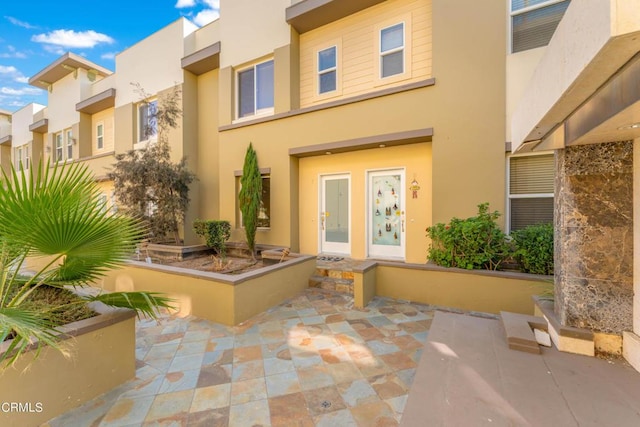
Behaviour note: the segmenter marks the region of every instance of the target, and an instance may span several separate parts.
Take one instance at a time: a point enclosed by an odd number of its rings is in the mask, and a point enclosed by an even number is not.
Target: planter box
[[[122,268],[109,272],[98,285],[109,291],[144,291],[161,292],[174,299],[180,316],[192,315],[227,325],[236,325],[268,309],[297,294],[308,287],[309,278],[315,270],[316,260],[315,256],[290,254],[287,261],[240,274],[234,275],[200,271],[191,269],[132,261]]]
[[[36,426],[94,398],[133,378],[135,374],[135,313],[129,310],[109,308],[101,304],[96,304],[91,307],[101,314],[92,318],[72,323],[60,328],[61,332],[69,337],[64,341],[70,351],[72,357],[66,358],[59,352],[47,347],[42,350],[38,359],[29,364],[33,359],[33,352],[26,353],[19,359],[14,367],[0,371],[0,425],[23,427]],[[0,352],[5,352],[10,342],[5,342],[0,345]]]

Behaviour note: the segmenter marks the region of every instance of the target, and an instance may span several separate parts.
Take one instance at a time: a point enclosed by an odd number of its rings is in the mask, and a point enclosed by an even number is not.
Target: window
[[[157,134],[157,100],[151,100],[151,101],[142,103],[138,105],[138,142],[142,142],[151,140],[155,138]]]
[[[337,87],[337,46],[333,46],[318,52],[318,93],[321,94],[336,91]]]
[[[103,193],[98,196],[98,202],[100,213],[104,214],[107,213],[107,195]]]
[[[54,161],[59,162],[64,160],[63,141],[63,134],[61,133],[56,133],[54,136],[55,145],[54,154]]]
[[[380,77],[384,78],[404,73],[404,49],[405,45],[404,28],[404,23],[400,23],[389,27],[384,28],[380,30]]]
[[[570,0],[561,1],[555,0],[511,0],[511,51],[514,53],[547,45],[552,37],[558,24],[562,18],[566,10],[570,3]]]
[[[70,160],[73,159],[73,146],[75,141],[73,137],[72,130],[68,128],[65,132],[66,148],[66,160]]]
[[[238,118],[242,118],[256,115],[272,113],[274,104],[274,62],[271,60],[256,65],[250,68],[238,72]]]
[[[23,152],[24,156],[24,160],[23,164],[25,169],[29,169],[30,167],[30,146],[26,145],[28,146],[24,146],[24,150]]]
[[[103,149],[104,147],[104,127],[103,123],[98,123],[96,127],[96,139],[97,149]]]
[[[262,177],[262,194],[258,216],[257,228],[270,228],[271,209],[270,208],[270,175],[264,174]],[[242,215],[238,204],[237,211],[238,218],[237,223],[243,228]],[[237,176],[236,186],[238,195],[241,187],[240,181],[241,177]]]
[[[552,223],[554,210],[554,180],[555,170],[553,154],[545,154],[541,155],[517,156],[508,158],[509,198],[509,227],[511,231],[521,229],[529,225],[541,223]]]
[[[18,171],[22,171],[24,166],[23,159],[23,147],[19,147],[15,148],[15,157],[14,155],[15,169]]]

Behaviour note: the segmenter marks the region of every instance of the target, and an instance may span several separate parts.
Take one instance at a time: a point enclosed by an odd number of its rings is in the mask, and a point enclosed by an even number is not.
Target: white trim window
[[[336,91],[337,89],[337,46],[334,46],[318,51],[317,55],[318,55],[317,61],[318,67],[318,94],[324,94]]]
[[[72,129],[65,130],[66,153],[66,160],[72,160],[73,158],[73,147],[75,140],[73,137]]]
[[[14,166],[17,171],[19,172],[23,170],[24,163],[23,162],[23,147],[21,146],[15,148],[14,162]],[[26,166],[25,169],[27,169]]]
[[[511,32],[511,52],[515,53],[547,45],[551,39],[557,26],[570,3],[570,0],[511,0],[510,22]]]
[[[405,24],[402,22],[380,29],[380,47],[379,51],[380,59],[380,78],[385,78],[405,73]]]
[[[31,154],[31,150],[29,145],[25,145],[27,146],[24,146],[24,151],[23,156],[24,154],[24,162],[23,162],[25,170],[26,169],[30,169]]]
[[[519,230],[533,224],[548,223],[553,223],[554,207],[554,186],[555,166],[553,154],[544,153],[535,155],[513,156],[508,158],[508,218],[508,225],[509,231]]]
[[[96,125],[96,146],[99,150],[104,148],[104,124],[101,122]]]
[[[56,162],[59,162],[64,161],[64,148],[63,133],[61,132],[57,132],[59,133],[54,134],[54,159],[52,159]]]
[[[256,64],[248,68],[238,71],[237,76],[237,102],[238,108],[237,115],[238,119],[254,116],[272,114],[274,105],[274,61],[271,60]]]
[[[157,136],[157,98],[149,101],[140,103],[137,108],[138,116],[138,142],[145,142],[155,140]]]

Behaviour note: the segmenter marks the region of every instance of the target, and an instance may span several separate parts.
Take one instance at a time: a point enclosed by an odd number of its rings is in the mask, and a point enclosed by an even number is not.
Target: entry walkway
[[[364,310],[352,309],[353,300],[348,296],[310,288],[294,298],[236,327],[229,327],[196,318],[165,318],[158,322],[146,320],[138,323],[136,355],[138,362],[137,378],[73,411],[48,422],[51,427],[86,426],[243,426],[393,426],[399,422],[434,313],[433,307],[377,298]]]
[[[435,316],[402,419],[401,425],[405,427],[441,426],[521,426],[598,427],[602,426],[631,427],[640,426],[640,375],[623,360],[606,360],[560,352],[553,348],[543,348],[540,355],[508,349],[501,321],[439,312]]]

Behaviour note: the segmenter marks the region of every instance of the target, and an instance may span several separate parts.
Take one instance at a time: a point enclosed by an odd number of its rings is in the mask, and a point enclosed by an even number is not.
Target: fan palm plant
[[[12,338],[8,351],[0,355],[0,364],[4,367],[12,365],[22,353],[35,347],[36,357],[45,344],[63,352],[63,346],[56,328],[50,321],[48,312],[29,309],[25,303],[35,290],[42,286],[65,287],[87,286],[110,270],[120,265],[130,256],[143,232],[137,220],[117,213],[109,213],[101,200],[97,185],[86,166],[76,163],[49,167],[43,164],[26,172],[3,171],[0,183],[0,343]],[[170,300],[159,294],[144,292],[115,292],[95,295],[83,295],[81,303],[96,301],[112,306],[129,308],[155,318],[157,307],[169,307]],[[26,264],[30,262],[40,267],[25,275]]]

